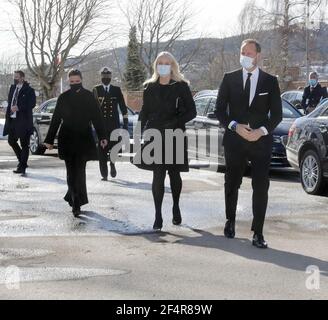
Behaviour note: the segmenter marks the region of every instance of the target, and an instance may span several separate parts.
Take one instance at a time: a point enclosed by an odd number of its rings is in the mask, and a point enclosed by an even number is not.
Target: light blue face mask
[[[158,64],[157,67],[157,71],[159,74],[159,75],[164,77],[165,76],[169,76],[171,73],[171,67],[170,65],[166,65]]]
[[[315,79],[311,79],[310,78],[309,83],[311,87],[315,87],[317,85],[318,81]]]

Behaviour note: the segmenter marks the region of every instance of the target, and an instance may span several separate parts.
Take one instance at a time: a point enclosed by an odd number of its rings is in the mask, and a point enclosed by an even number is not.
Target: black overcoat
[[[60,159],[67,160],[77,155],[86,160],[97,160],[97,154],[96,144],[92,129],[92,125],[94,126],[99,140],[107,139],[103,121],[102,120],[101,112],[91,91],[82,88],[79,92],[74,92],[70,89],[59,96],[50,126],[44,143],[53,144],[58,130],[59,128],[58,139],[58,151]]]
[[[12,85],[9,92],[8,99],[8,107],[6,113],[6,119],[4,128],[3,132],[3,136],[9,135],[10,127],[14,126],[15,135],[19,138],[23,138],[33,133],[33,109],[36,104],[36,98],[34,89],[25,81],[18,95],[18,101],[17,106],[19,110],[16,114],[16,118],[12,119],[10,116],[11,112],[11,107],[13,96],[17,85]]]

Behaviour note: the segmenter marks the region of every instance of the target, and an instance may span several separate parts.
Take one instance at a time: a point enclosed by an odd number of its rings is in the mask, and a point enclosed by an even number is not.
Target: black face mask
[[[14,84],[17,85],[19,84],[19,80],[18,79],[14,79]]]
[[[111,78],[102,78],[102,83],[107,86],[111,83]]]
[[[77,83],[79,84],[71,84],[70,87],[73,92],[75,92],[79,91],[82,87],[82,83]]]

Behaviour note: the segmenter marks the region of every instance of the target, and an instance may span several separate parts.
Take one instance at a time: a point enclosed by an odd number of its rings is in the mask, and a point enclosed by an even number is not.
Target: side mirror
[[[213,112],[211,112],[207,114],[207,118],[212,119],[216,119],[217,121],[217,117],[215,113]]]

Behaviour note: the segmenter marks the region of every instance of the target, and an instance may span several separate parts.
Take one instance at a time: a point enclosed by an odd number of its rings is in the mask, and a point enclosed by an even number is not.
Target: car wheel
[[[41,155],[45,153],[46,149],[43,145],[40,144],[40,140],[39,135],[36,129],[34,127],[33,132],[33,133],[30,138],[30,150],[33,155]]]
[[[302,186],[306,193],[313,195],[317,195],[321,194],[324,188],[324,180],[322,174],[322,166],[319,158],[316,152],[312,150],[308,150],[304,155],[301,161],[300,169]]]

